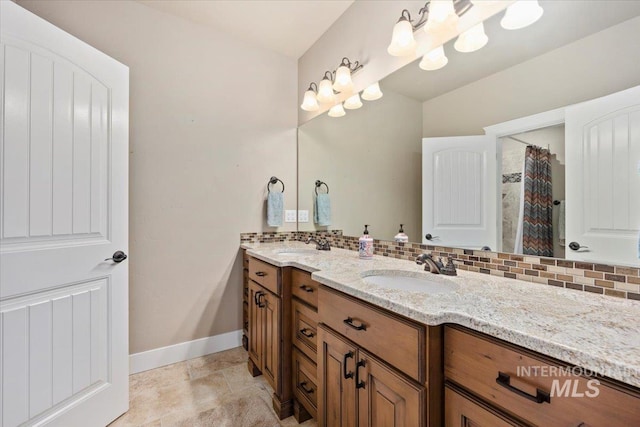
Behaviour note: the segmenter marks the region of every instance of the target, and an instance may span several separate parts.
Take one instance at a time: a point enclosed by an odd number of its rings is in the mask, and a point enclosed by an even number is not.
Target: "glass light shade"
[[[350,109],[352,110],[357,109],[363,106],[363,104],[358,93],[356,93],[356,94],[346,99],[344,103],[344,108],[346,109]]]
[[[507,8],[506,12],[501,21],[501,26],[506,29],[513,30],[524,28],[536,22],[542,15],[544,11],[542,7],[539,5],[537,0],[519,0]]]
[[[453,0],[432,0],[429,4],[429,9],[427,22],[424,28],[427,32],[437,31],[439,29],[443,27],[452,27],[457,25],[459,17],[455,12]]]
[[[335,102],[335,95],[333,91],[332,82],[328,78],[324,78],[319,84],[318,89],[317,100],[322,103],[330,103]]]
[[[329,110],[328,115],[331,117],[341,117],[346,115],[346,113],[343,107],[342,103],[340,103],[335,105]]]
[[[336,70],[335,81],[333,87],[334,90],[340,92],[349,92],[353,90],[353,84],[351,76],[351,70],[346,66],[342,65]]]
[[[307,90],[304,95],[303,101],[300,108],[306,111],[316,111],[319,109],[319,105],[316,96],[315,92],[312,90]]]
[[[376,82],[365,89],[362,93],[362,99],[369,101],[380,99],[383,95],[382,91],[381,91],[379,86],[379,82]]]
[[[390,55],[395,56],[405,56],[414,54],[416,49],[417,44],[413,34],[413,25],[407,20],[401,17],[401,20],[396,23],[393,29],[392,40],[387,50]]]
[[[488,38],[484,31],[484,26],[482,22],[459,35],[454,45],[454,47],[457,51],[467,53],[477,51],[486,45],[488,41]]]
[[[502,3],[506,3],[509,1],[501,0],[470,0],[471,4],[475,7],[481,7],[479,8],[493,6]]]
[[[444,51],[443,46],[439,46],[431,51],[424,55],[419,65],[420,68],[427,71],[437,70],[443,67],[448,64],[448,59],[445,55]]]

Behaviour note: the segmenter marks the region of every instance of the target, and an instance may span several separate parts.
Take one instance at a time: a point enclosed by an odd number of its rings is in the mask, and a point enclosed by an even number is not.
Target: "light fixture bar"
[[[409,11],[405,9],[401,12],[401,16],[399,20],[408,20],[411,24],[414,31],[418,30],[425,25],[428,19],[429,9],[431,1],[427,1],[423,7],[418,11],[419,19],[415,22],[411,19],[411,15]],[[473,6],[470,0],[453,0],[455,12],[458,17],[461,17]]]
[[[319,105],[316,105],[311,98],[315,97],[317,102],[324,103],[331,103],[335,102],[335,95],[346,90],[349,91],[352,87],[351,76],[358,71],[362,69],[364,65],[358,61],[352,61],[347,57],[343,57],[342,61],[335,70],[325,72],[322,79],[319,84],[311,82],[305,94],[303,104],[299,107],[306,111],[315,111],[319,109]],[[340,80],[339,84],[336,87],[336,80]],[[336,91],[337,88],[341,88],[343,90]]]

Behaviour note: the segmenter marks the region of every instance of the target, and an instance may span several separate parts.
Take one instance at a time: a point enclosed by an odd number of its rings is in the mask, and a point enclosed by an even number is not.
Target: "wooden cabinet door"
[[[318,378],[319,394],[318,405],[318,425],[322,427],[356,427],[356,420],[357,398],[355,384],[355,364],[358,356],[356,348],[320,324],[318,331]]]
[[[259,309],[263,311],[263,330],[264,328],[262,362],[261,369],[263,374],[277,394],[281,391],[276,386],[281,382],[277,381],[279,372],[280,350],[280,309],[281,299],[265,289],[263,289],[264,296],[259,299],[263,307]]]
[[[264,294],[265,292],[261,286],[250,280],[249,283],[249,323],[248,327],[249,341],[248,345],[249,349],[249,356],[257,368],[261,370],[263,363],[263,347],[264,331],[262,318],[263,318],[264,311],[257,305],[258,296]]]
[[[518,426],[519,424],[506,419],[490,409],[448,387],[445,388],[445,427],[509,427]]]
[[[425,388],[407,380],[402,376],[361,350],[359,354],[355,381],[358,388],[358,419],[360,427],[413,427],[426,425],[425,414]]]

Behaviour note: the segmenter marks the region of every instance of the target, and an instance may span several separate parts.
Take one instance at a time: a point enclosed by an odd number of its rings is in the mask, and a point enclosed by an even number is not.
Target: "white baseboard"
[[[242,329],[230,332],[204,338],[159,348],[130,355],[130,374],[133,374],[167,365],[237,347],[242,345]]]

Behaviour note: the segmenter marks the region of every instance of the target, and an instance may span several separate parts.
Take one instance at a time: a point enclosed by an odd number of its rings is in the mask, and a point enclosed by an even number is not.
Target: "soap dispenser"
[[[365,225],[365,228],[363,234],[359,239],[359,257],[362,259],[373,259],[373,239],[369,235],[368,226],[370,225]]]
[[[409,239],[407,235],[405,233],[403,229],[403,224],[400,224],[400,228],[398,234],[396,234],[394,238],[395,242],[402,243],[408,243]]]

